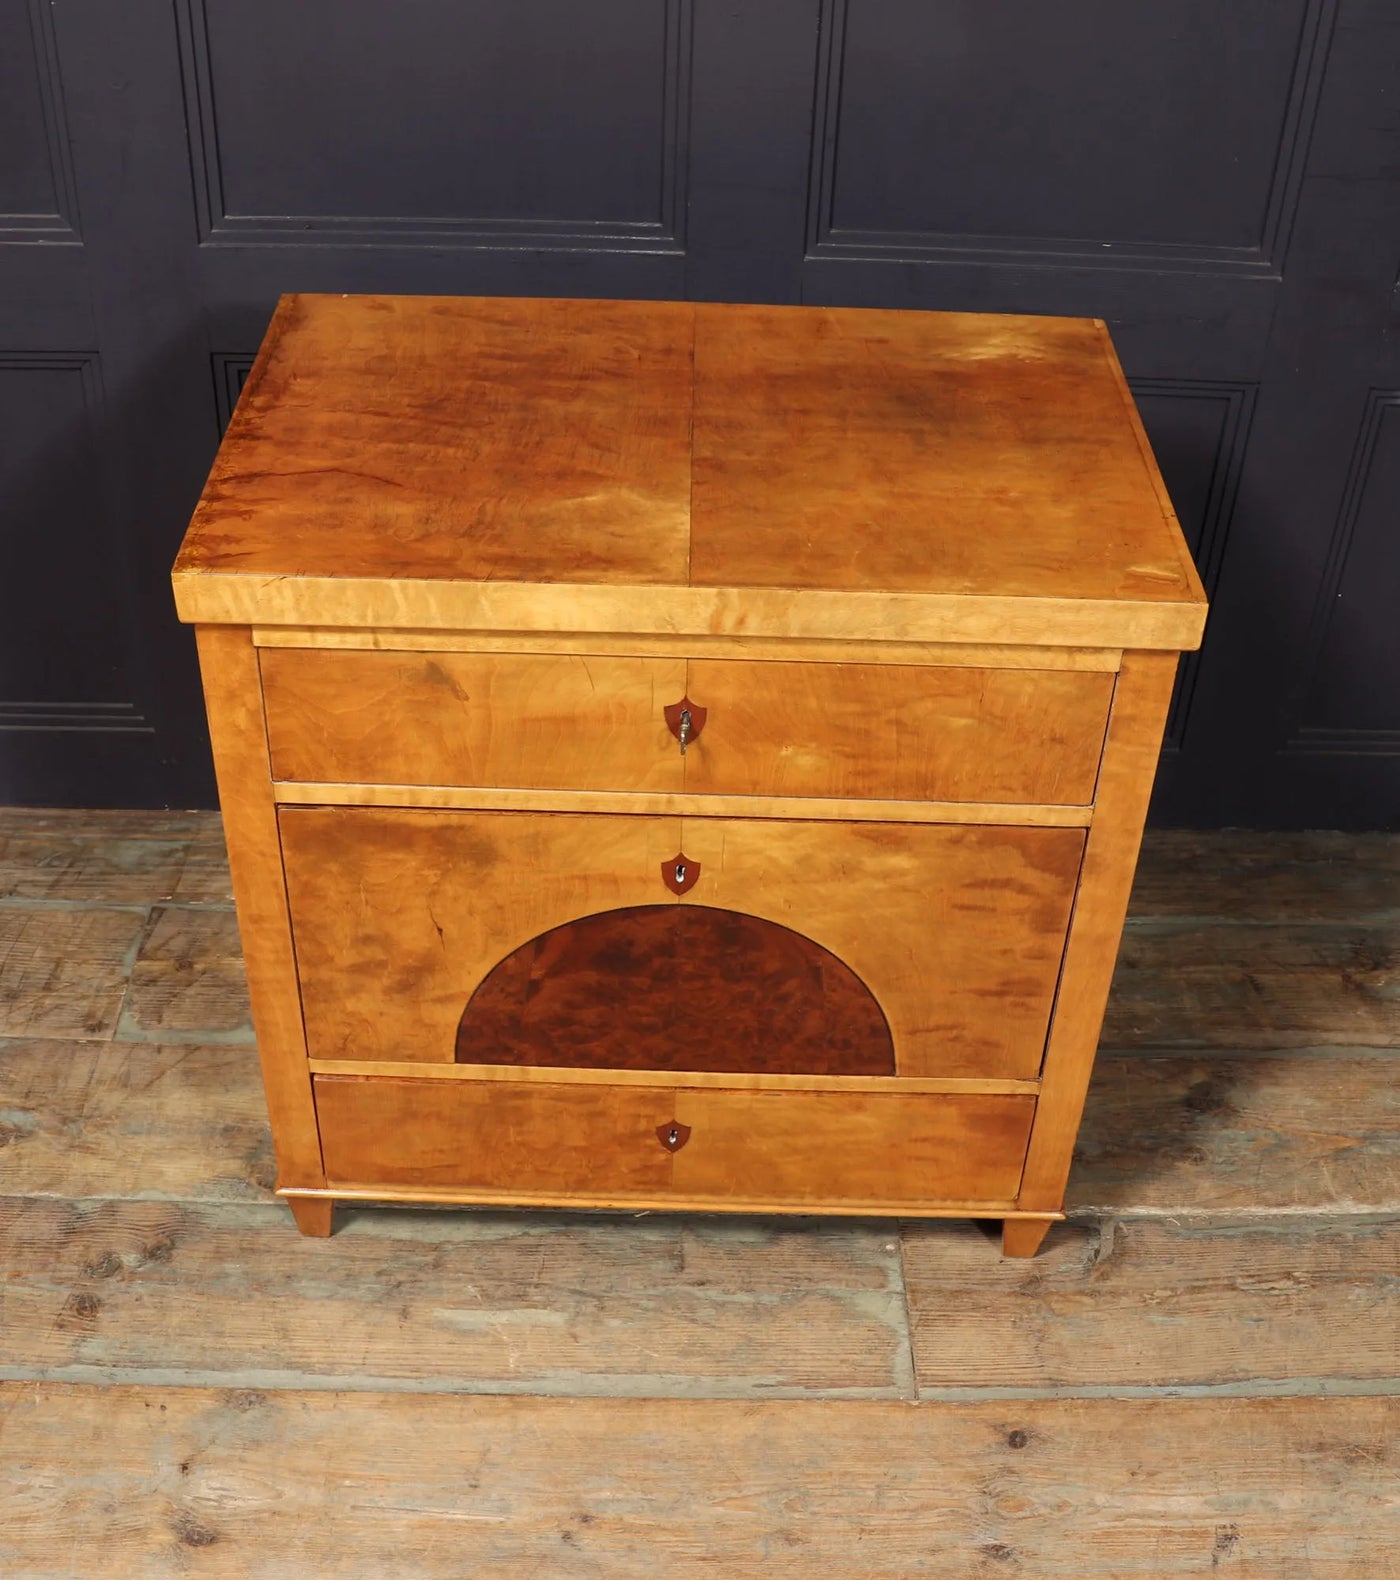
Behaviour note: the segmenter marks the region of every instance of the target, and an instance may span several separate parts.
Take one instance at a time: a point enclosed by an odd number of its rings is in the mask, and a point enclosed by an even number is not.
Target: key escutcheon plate
[[[668,728],[680,743],[682,756],[688,747],[702,732],[708,711],[685,696],[679,702],[665,707],[663,713]]]
[[[699,878],[701,870],[701,864],[688,858],[681,852],[676,857],[661,863],[661,874],[666,887],[675,895],[682,895],[693,889]]]
[[[668,1152],[675,1153],[685,1146],[691,1135],[691,1127],[675,1121],[656,1126],[656,1134],[661,1144]]]

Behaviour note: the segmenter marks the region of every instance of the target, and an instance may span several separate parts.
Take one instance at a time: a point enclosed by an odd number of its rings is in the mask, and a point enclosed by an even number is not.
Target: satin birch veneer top
[[[291,295],[281,301],[174,569],[181,617],[204,623],[697,634],[1180,649],[1198,645],[1206,604],[1103,324],[1097,320],[791,307],[518,299]]]

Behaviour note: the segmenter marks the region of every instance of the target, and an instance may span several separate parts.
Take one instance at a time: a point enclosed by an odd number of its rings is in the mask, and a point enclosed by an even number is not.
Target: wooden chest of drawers
[[[281,302],[174,568],[178,610],[195,624],[282,1192],[305,1233],[328,1233],[336,1199],[977,1216],[1005,1219],[1005,1250],[1030,1255],[1060,1210],[1179,652],[1200,641],[1205,600],[1102,324],[1080,320],[657,303],[297,296]]]

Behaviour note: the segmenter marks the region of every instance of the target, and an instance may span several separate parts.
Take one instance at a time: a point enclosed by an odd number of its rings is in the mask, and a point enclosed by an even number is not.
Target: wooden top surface
[[[530,299],[306,296],[283,297],[174,567],[181,615],[196,620],[850,635],[1195,646],[1205,601],[1102,323],[1093,320],[814,308]]]

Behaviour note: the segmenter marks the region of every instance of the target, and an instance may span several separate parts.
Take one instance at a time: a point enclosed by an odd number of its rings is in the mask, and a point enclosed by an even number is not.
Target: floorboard
[[[1340,1045],[1400,1047],[1400,922],[1383,926],[1330,923],[1260,925],[1193,920],[1143,920],[1125,930],[1102,1036],[1106,1047],[1207,1047],[1224,1051]]]
[[[151,923],[131,973],[115,1039],[172,1043],[240,1043],[256,1046],[236,921],[232,911],[204,907],[162,906],[154,909]]]
[[[749,1397],[800,1395],[910,1397],[912,1382],[897,1226],[657,1216],[639,1218],[368,1209],[351,1212],[330,1240],[307,1241],[293,1233],[282,1207],[50,1200],[0,1200],[0,1260],[7,1272],[0,1342],[0,1375],[118,1380],[131,1373],[230,1386],[394,1387],[469,1391]]]
[[[0,1192],[16,1195],[48,1195],[72,1198],[153,1198],[183,1201],[272,1200],[275,1169],[255,1050],[245,1046],[223,1047],[78,1043],[46,1039],[0,1040]]]
[[[113,1035],[130,975],[146,928],[146,912],[141,908],[57,908],[10,901],[0,908],[0,1036],[38,1036],[107,1040]]]
[[[1145,837],[1133,887],[1130,921],[1192,917],[1295,925],[1306,922],[1342,922],[1352,926],[1400,923],[1400,837],[1384,833],[1149,830]]]
[[[867,1580],[1031,1574],[1039,1580],[1129,1580],[1224,1573],[1246,1580],[1386,1580],[1400,1572],[1400,1409],[1394,1399],[1030,1400],[964,1404],[587,1400],[7,1384],[1,1389],[0,1441],[10,1473],[0,1485],[0,1566],[29,1580],[204,1577],[341,1580],[516,1580],[522,1576],[862,1576]]]
[[[990,1259],[985,1236],[967,1224],[907,1227],[904,1242],[908,1301],[918,1382],[927,1396],[994,1388],[1050,1392],[1155,1389],[1318,1394],[1392,1388],[1400,1350],[1400,1223],[1326,1219],[1187,1225],[1167,1221],[1102,1219],[1056,1227],[1035,1259]]]
[[[0,808],[0,897],[151,904],[166,901],[232,903],[226,855],[217,813],[44,810]]]
[[[1309,1213],[1400,1214],[1400,1058],[1387,1051],[1361,1058],[1346,1052],[1322,1055],[1259,1055],[1246,1058],[1099,1056],[1070,1177],[1067,1205],[1076,1215],[1125,1212],[1163,1214]]]

